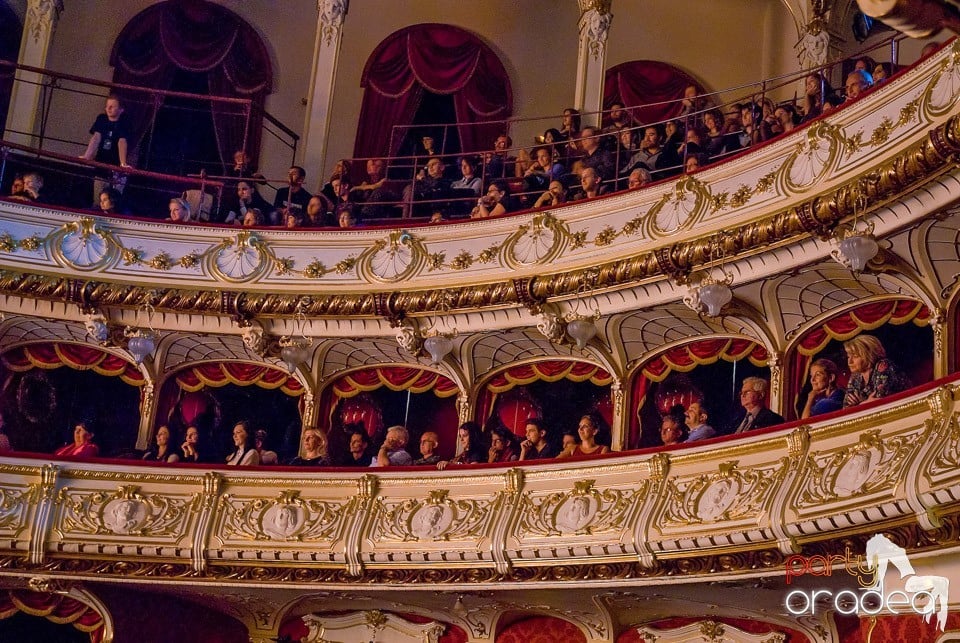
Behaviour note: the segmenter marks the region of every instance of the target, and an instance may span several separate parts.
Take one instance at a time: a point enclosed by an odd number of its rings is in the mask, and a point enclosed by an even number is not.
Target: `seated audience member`
[[[427,465],[435,465],[441,460],[440,456],[436,451],[439,445],[439,439],[438,434],[432,431],[428,431],[421,434],[420,445],[420,449],[421,457],[413,461],[413,464],[418,466]]]
[[[811,389],[807,396],[805,404],[801,414],[801,418],[807,418],[842,409],[845,391],[837,387],[836,383],[838,374],[838,366],[831,360],[822,358],[814,361],[810,368],[810,383]]]
[[[843,406],[845,408],[880,398],[905,390],[910,385],[894,363],[886,357],[885,348],[875,336],[862,334],[844,342],[844,349],[847,356],[848,368],[851,374],[844,397]]]
[[[337,195],[334,189],[333,184],[334,179],[339,179],[346,176],[349,183],[351,165],[349,160],[345,159],[339,159],[335,165],[329,180],[323,186],[320,192],[331,204],[337,200]]]
[[[194,426],[189,426],[185,433],[185,442],[181,445],[182,459],[183,462],[197,463],[206,461],[200,452],[199,441],[199,430]]]
[[[276,194],[273,206],[273,211],[278,211],[286,209],[298,209],[301,213],[305,212],[310,199],[311,195],[303,186],[306,176],[305,170],[299,166],[291,166],[288,171],[288,183],[287,187],[279,189]]]
[[[578,428],[578,432],[580,439],[580,443],[565,449],[557,456],[561,458],[576,456],[597,455],[608,453],[610,451],[608,446],[595,442],[600,429],[600,422],[598,418],[590,414],[581,416]]]
[[[122,206],[122,197],[119,191],[109,187],[102,189],[99,195],[98,206],[95,208],[98,214],[109,216],[117,216],[130,214]]]
[[[565,173],[563,166],[553,160],[552,150],[545,146],[541,146],[534,149],[534,158],[524,175],[523,188],[524,192],[532,192],[547,189],[551,181],[560,180]]]
[[[500,463],[517,461],[519,456],[515,437],[508,429],[501,427],[496,427],[490,431],[491,436],[491,445],[488,451],[487,463]]]
[[[426,210],[430,213],[438,209],[440,205],[437,201],[449,198],[450,194],[450,183],[444,176],[444,165],[440,158],[434,156],[427,161],[424,172],[419,173],[414,182],[405,186],[403,190],[403,217],[408,218],[416,212],[422,211],[424,208],[415,208],[412,204],[416,202],[429,201],[433,202],[426,205]]]
[[[250,209],[257,209],[262,213],[271,211],[271,206],[259,193],[254,183],[250,181],[242,180],[236,184],[237,199],[234,205],[236,209],[230,211],[224,221],[226,224],[241,223]]]
[[[889,78],[895,73],[891,63],[878,63],[873,70],[866,70],[868,71],[872,71],[872,77],[875,84],[879,84]]]
[[[237,178],[264,178],[258,172],[255,166],[252,165],[252,161],[248,153],[243,150],[236,150],[233,155],[233,166],[228,170],[227,175]]]
[[[483,184],[482,179],[477,173],[480,161],[476,156],[464,156],[459,159],[461,178],[451,183],[450,188],[454,190],[463,191],[469,191],[474,197],[478,197],[481,193]],[[459,193],[454,196],[461,196]]]
[[[518,210],[520,206],[517,202],[510,194],[510,189],[508,183],[502,179],[496,179],[490,185],[487,191],[487,194],[479,199],[476,207],[471,214],[471,218],[484,218],[501,215],[513,211]]]
[[[446,461],[441,460],[437,464],[437,470],[444,470],[449,464],[473,464],[487,462],[488,452],[485,446],[481,427],[477,422],[469,421],[460,425],[458,429],[458,453],[453,459]]]
[[[256,208],[251,208],[247,210],[242,219],[241,225],[244,227],[249,227],[264,226],[266,223],[266,218],[262,211]]]
[[[869,72],[862,69],[856,69],[847,76],[845,84],[846,101],[853,101],[872,86],[873,80]]]
[[[868,56],[863,56],[856,59],[854,66],[854,70],[860,70],[870,72],[875,68],[877,64],[875,60]]]
[[[728,106],[724,112],[724,117],[723,130],[725,134],[734,134],[738,136],[742,130],[743,126],[741,116],[743,105],[742,103],[733,103]]]
[[[68,444],[55,451],[54,456],[60,456],[85,457],[96,457],[99,453],[99,448],[93,441],[94,435],[88,428],[86,422],[80,422],[76,424],[73,435],[74,439],[73,443]]]
[[[15,174],[13,179],[9,193],[9,196],[13,196],[24,190],[24,179],[22,174]]]
[[[582,130],[580,141],[583,153],[580,159],[583,167],[594,169],[602,181],[608,181],[614,178],[616,174],[616,168],[612,153],[602,146],[598,128],[590,126]]]
[[[768,122],[762,118],[762,113],[760,108],[753,102],[742,107],[741,112],[741,116],[742,130],[740,134],[739,141],[740,146],[744,148],[756,145],[770,139],[773,135]]]
[[[549,185],[549,189],[540,196],[534,204],[534,208],[547,207],[555,207],[567,202],[567,191],[563,184],[559,181],[554,180]]]
[[[523,178],[533,163],[533,156],[531,152],[522,148],[517,151],[517,155],[514,164],[514,171],[513,176],[516,178]]]
[[[609,187],[605,185],[601,185],[601,180],[596,171],[592,168],[586,166],[581,173],[580,178],[580,188],[571,195],[570,200],[575,201],[591,199],[609,192]]]
[[[620,133],[629,131],[633,125],[633,121],[631,116],[622,103],[617,102],[611,105],[609,113],[609,124],[603,128],[601,133],[609,136],[602,142],[609,150],[613,151],[620,145]]]
[[[340,228],[355,228],[361,226],[361,221],[359,217],[358,210],[355,204],[348,203],[344,203],[337,206],[335,214]]]
[[[827,114],[833,111],[838,108],[843,104],[843,100],[836,94],[832,94],[827,96],[824,100],[823,114]]]
[[[684,172],[688,174],[695,172],[708,163],[707,155],[700,153],[696,153],[688,155],[684,163]]]
[[[539,418],[530,418],[526,421],[525,432],[525,440],[521,441],[519,461],[555,458],[558,454],[557,449],[550,444],[548,437],[548,432],[543,420]]]
[[[516,158],[509,155],[509,151],[512,147],[512,138],[505,134],[502,134],[495,139],[493,152],[485,152],[484,157],[483,180],[488,183],[495,179],[501,179],[515,174],[515,166]]]
[[[256,466],[260,464],[259,454],[256,448],[251,444],[249,422],[245,421],[240,421],[235,424],[232,432],[232,436],[235,447],[234,451],[226,458],[226,464],[232,466]]]
[[[412,465],[413,459],[410,454],[406,451],[405,447],[409,439],[409,434],[406,428],[401,425],[396,425],[387,429],[385,439],[377,454],[372,460],[370,466],[375,467],[398,466]]]
[[[578,136],[581,126],[581,116],[579,111],[574,108],[565,108],[562,114],[561,127],[559,131],[562,140],[569,140]]]
[[[360,428],[351,429],[349,436],[348,451],[338,463],[342,466],[369,466],[374,454],[371,453],[369,436],[361,426]]]
[[[649,126],[644,129],[643,137],[640,143],[640,149],[630,158],[625,167],[621,168],[621,174],[629,175],[635,168],[642,167],[650,172],[655,170],[662,151],[661,143],[662,137],[659,129],[655,126]]]
[[[193,222],[191,210],[189,203],[184,198],[174,198],[169,201],[169,216],[166,220],[167,222],[184,224]]]
[[[678,119],[667,121],[664,127],[665,138],[661,146],[662,150],[656,164],[656,169],[661,169],[660,176],[667,176],[677,172],[682,168],[683,154],[683,148],[686,136],[683,124]]]
[[[303,225],[309,227],[322,227],[333,226],[339,224],[333,219],[332,207],[323,195],[315,195],[309,200],[304,220]]]
[[[638,167],[631,171],[628,177],[627,188],[632,189],[638,188],[646,185],[652,182],[652,175],[646,168]]]
[[[776,108],[774,113],[782,133],[790,132],[799,125],[800,120],[795,107],[789,103],[784,103]]]
[[[709,414],[707,409],[702,402],[691,402],[685,413],[686,424],[689,429],[689,434],[685,442],[689,443],[694,441],[708,439],[716,435],[716,430],[706,423],[709,418]]]
[[[255,434],[254,443],[255,448],[259,455],[260,465],[276,465],[278,462],[278,457],[276,452],[266,448],[268,437],[267,431],[263,429],[258,429]]]
[[[674,405],[667,414],[662,417],[661,424],[661,441],[664,446],[671,446],[683,443],[689,438],[689,431],[685,421],[684,408],[680,405]]]
[[[3,430],[4,426],[4,418],[1,412],[0,414],[0,453],[10,452],[12,449],[11,444],[9,438]]]
[[[833,88],[829,82],[823,74],[819,72],[815,72],[805,76],[805,93],[803,105],[804,113],[801,123],[805,123],[817,117],[823,113],[824,97],[835,94]]]
[[[784,422],[783,417],[769,409],[765,406],[769,387],[767,380],[757,377],[747,377],[743,381],[740,397],[740,403],[743,409],[743,413],[737,417],[732,426],[732,433],[738,434],[747,431],[776,425]]]
[[[165,424],[158,428],[155,438],[156,446],[145,453],[143,459],[149,461],[154,461],[172,463],[179,462],[180,458],[171,443],[173,441],[170,429]]]
[[[565,431],[561,437],[560,454],[574,448],[580,444],[579,436],[577,431],[571,431]]]
[[[43,177],[35,172],[29,172],[23,176],[22,184],[22,188],[16,192],[12,193],[11,197],[19,200],[42,203],[45,201],[40,195],[44,185]]]
[[[360,184],[350,188],[351,200],[362,204],[361,211],[361,216],[365,218],[377,218],[388,217],[395,212],[392,205],[385,204],[398,201],[398,196],[387,188],[386,177],[386,161],[382,159],[367,159],[366,168],[367,177]]]
[[[287,229],[294,229],[302,227],[303,221],[301,215],[295,211],[287,211],[284,217],[283,227]]]
[[[289,461],[289,466],[330,466],[330,461],[327,455],[327,442],[325,437],[319,429],[315,428],[307,428],[303,434],[303,451],[302,455],[298,455]]]

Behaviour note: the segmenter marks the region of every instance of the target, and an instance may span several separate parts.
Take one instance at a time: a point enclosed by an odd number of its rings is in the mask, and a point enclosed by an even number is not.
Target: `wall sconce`
[[[721,240],[726,233],[720,232],[718,238],[710,240],[710,263],[714,260],[715,250],[719,249],[720,259],[720,278],[716,277],[708,270],[698,284],[690,288],[689,293],[683,300],[686,305],[693,310],[711,317],[720,317],[723,307],[730,303],[734,297],[730,286],[733,281],[733,275],[725,270],[725,249]]]
[[[862,192],[858,192],[854,199],[854,213],[853,220],[849,229],[839,230],[835,238],[837,246],[830,254],[838,263],[856,273],[862,272],[870,261],[879,254],[879,246],[873,234],[875,226],[871,223],[867,223],[861,231],[859,227],[858,213],[866,208],[866,197]]]
[[[586,294],[594,288],[599,277],[599,271],[594,268],[585,273],[582,281],[577,290],[577,297],[574,301],[573,309],[565,316],[566,324],[566,333],[575,343],[577,350],[583,350],[592,338],[597,335],[598,330],[595,322],[600,319],[601,313],[596,304],[591,315],[580,314],[581,295]]]
[[[139,318],[140,310],[145,311],[147,318],[147,326],[148,330],[135,326],[127,326],[124,330],[124,336],[128,338],[127,345],[127,349],[133,357],[136,364],[140,365],[149,357],[154,353],[156,346],[156,334],[152,326],[152,317],[154,310],[151,297],[145,302],[137,312],[137,318]]]

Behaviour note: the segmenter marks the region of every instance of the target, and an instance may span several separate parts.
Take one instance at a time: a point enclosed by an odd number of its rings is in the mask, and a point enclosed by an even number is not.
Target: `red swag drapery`
[[[143,376],[136,366],[120,357],[91,346],[59,342],[31,344],[13,349],[3,354],[3,361],[10,370],[17,372],[24,372],[34,368],[51,369],[67,366],[75,370],[91,370],[104,376],[119,376],[125,383],[135,386],[142,386],[146,383]]]
[[[99,643],[103,637],[104,622],[100,614],[87,605],[74,599],[56,594],[10,590],[0,594],[0,619],[8,618],[21,611],[34,616],[42,616],[55,623],[62,624],[71,624],[77,629],[90,634],[91,643]]]
[[[435,94],[452,95],[462,151],[477,151],[491,148],[497,135],[505,131],[502,123],[487,123],[483,121],[507,119],[512,113],[512,88],[505,69],[496,54],[474,34],[454,26],[439,24],[421,24],[405,28],[391,34],[372,52],[361,77],[361,86],[365,89],[355,142],[354,158],[395,155],[404,137],[391,138],[392,126],[411,124],[425,90]]]
[[[206,73],[210,96],[250,99],[254,107],[213,101],[211,106],[215,132],[222,163],[228,168],[235,150],[246,149],[255,163],[259,152],[265,96],[272,90],[272,69],[269,52],[256,30],[236,14],[220,5],[204,0],[168,0],[149,7],[130,20],[118,36],[110,56],[110,65],[114,67],[113,82],[169,90],[178,69],[195,73]],[[155,116],[157,105],[144,103],[144,93],[126,94],[125,106],[136,139],[143,135]]]
[[[285,372],[271,367],[240,362],[219,362],[221,363],[201,364],[188,368],[176,375],[176,381],[180,388],[188,392],[197,392],[206,386],[213,387],[220,387],[230,384],[242,386],[254,385],[267,389],[279,389],[286,394],[295,397],[304,394],[304,388],[300,382]]]
[[[457,394],[459,390],[454,382],[441,374],[424,369],[404,367],[378,367],[354,371],[339,378],[332,386],[333,391],[337,398],[351,398],[363,392],[375,390],[384,386],[394,391],[408,390],[413,393],[423,393],[431,390],[438,398],[446,398]]]
[[[633,395],[634,407],[639,409],[644,403],[651,382],[661,382],[673,371],[688,372],[701,365],[713,364],[721,359],[732,362],[747,358],[756,366],[766,366],[768,359],[768,353],[764,347],[749,339],[739,338],[720,338],[697,341],[670,349],[645,364],[633,383]]]
[[[901,325],[912,321],[916,326],[924,326],[929,323],[930,315],[929,309],[922,303],[914,300],[896,299],[865,304],[834,317],[807,332],[799,342],[790,377],[790,397],[785,398],[795,401],[808,377],[809,368],[814,356],[824,349],[831,340],[846,341],[865,331],[873,330],[888,323],[895,325]]]
[[[684,91],[687,86],[694,85],[700,94],[704,92],[700,84],[692,77],[681,70],[664,62],[645,60],[638,60],[619,64],[607,70],[605,76],[603,105],[605,110],[609,110],[614,103],[619,103],[628,108],[634,119],[639,124],[655,123],[673,118],[679,114]]]
[[[574,624],[561,618],[546,616],[535,616],[512,623],[504,628],[496,637],[497,643],[549,643],[560,641],[567,643],[586,643],[586,638],[582,631]]]

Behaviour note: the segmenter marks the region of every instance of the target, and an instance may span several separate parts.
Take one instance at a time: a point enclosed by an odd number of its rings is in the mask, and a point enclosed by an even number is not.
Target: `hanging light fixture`
[[[708,270],[706,274],[697,285],[691,288],[688,296],[683,300],[686,305],[698,313],[703,313],[710,317],[720,317],[723,307],[732,301],[733,295],[730,285],[733,281],[733,275],[725,270],[725,249],[723,245],[723,238],[726,234],[721,231],[718,236],[710,241],[710,260],[712,264],[717,250],[720,256],[720,277],[716,277]]]
[[[839,231],[837,235],[837,248],[831,252],[832,257],[842,265],[857,273],[862,272],[866,267],[869,261],[876,257],[879,252],[879,246],[873,234],[874,230],[874,223],[867,223],[862,230],[858,226],[858,210],[864,210],[866,206],[866,195],[860,190],[854,198],[854,217],[849,229]]]
[[[440,292],[440,300],[438,304],[438,316],[434,318],[432,325],[423,335],[422,347],[429,354],[431,365],[438,365],[452,352],[454,345],[453,340],[458,334],[455,327],[447,332],[442,332],[437,328],[439,316],[449,311],[450,305],[450,295],[446,290]]]
[[[310,357],[313,340],[305,336],[305,312],[312,300],[306,296],[298,301],[294,318],[294,331],[291,335],[280,337],[279,344],[281,348],[280,355],[281,359],[287,368],[288,373],[292,374],[302,365],[307,363]]]
[[[594,308],[591,314],[583,314],[579,312],[582,296],[592,290],[596,285],[600,272],[595,268],[586,272],[577,290],[577,297],[574,301],[573,309],[565,316],[566,324],[566,333],[574,342],[578,350],[583,350],[592,338],[597,335],[598,330],[595,322],[600,319],[601,313],[598,307]]]
[[[152,316],[154,312],[153,299],[151,294],[137,312],[138,320],[141,309],[147,316],[147,330],[137,326],[127,326],[124,330],[124,335],[127,339],[127,349],[138,366],[154,353],[156,346],[156,334],[152,326]]]

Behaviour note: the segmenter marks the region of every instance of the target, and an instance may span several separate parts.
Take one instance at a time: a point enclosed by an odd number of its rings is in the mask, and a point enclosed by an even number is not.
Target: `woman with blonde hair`
[[[306,429],[303,434],[303,454],[295,457],[288,463],[292,466],[330,466],[330,461],[327,454],[327,441],[322,431],[316,428],[311,427]]]
[[[192,214],[190,205],[184,198],[174,198],[169,201],[169,218],[165,221],[176,223],[192,223]]]
[[[837,380],[839,369],[835,362],[829,359],[821,358],[813,362],[810,368],[810,382],[811,388],[804,407],[801,413],[801,418],[807,418],[842,409],[845,391],[837,386]]]
[[[876,337],[862,334],[843,343],[851,375],[843,403],[844,408],[853,406],[905,390],[908,386],[906,379],[901,375],[893,362],[887,358],[884,347]]]

